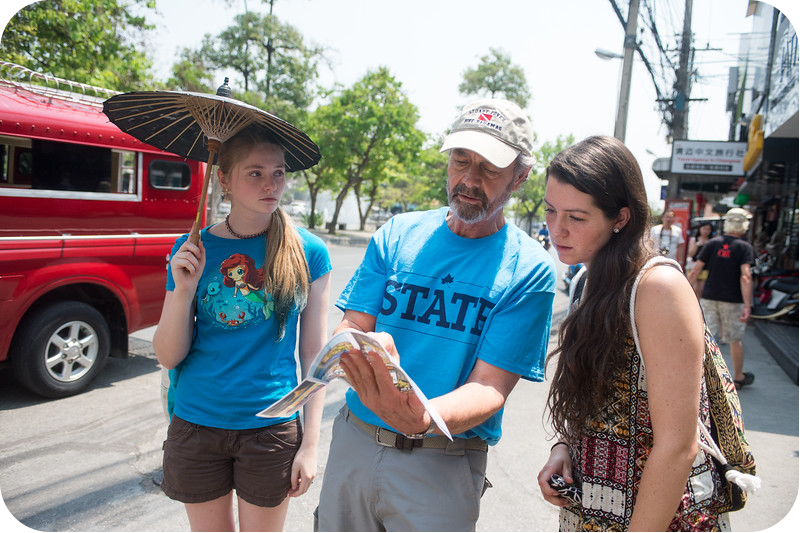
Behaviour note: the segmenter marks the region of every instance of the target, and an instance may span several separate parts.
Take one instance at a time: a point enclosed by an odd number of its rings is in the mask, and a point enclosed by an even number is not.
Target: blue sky
[[[308,42],[325,47],[332,67],[322,69],[320,82],[328,88],[336,82],[349,86],[369,70],[385,65],[403,84],[410,99],[420,110],[420,128],[433,135],[443,132],[467,99],[457,93],[464,71],[474,65],[494,46],[510,55],[512,62],[524,68],[533,97],[527,108],[540,142],[571,133],[578,139],[595,134],[613,134],[621,72],[621,60],[602,60],[593,52],[599,48],[621,53],[624,31],[608,0],[492,0],[390,0],[275,0],[275,15],[299,29]],[[729,117],[724,108],[728,66],[734,66],[739,44],[738,33],[750,31],[751,23],[745,16],[748,0],[694,0],[693,25],[695,48],[723,48],[719,51],[696,52],[696,65],[702,78],[693,85],[691,98],[708,98],[707,102],[692,103],[689,112],[689,138],[697,140],[727,140]],[[179,47],[197,47],[205,33],[216,34],[231,23],[234,15],[245,9],[265,11],[269,6],[257,0],[171,0],[158,2],[157,35],[149,49],[158,74],[165,79]],[[661,183],[650,170],[654,159],[671,155],[655,104],[656,93],[641,60],[635,59],[626,141],[642,167],[651,204],[658,205]],[[663,13],[672,9],[675,27],[680,29],[683,1],[653,2]],[[31,2],[24,0],[4,0],[0,15],[3,26],[14,8]],[[773,5],[787,10],[790,20],[800,9],[790,0],[774,0]]]

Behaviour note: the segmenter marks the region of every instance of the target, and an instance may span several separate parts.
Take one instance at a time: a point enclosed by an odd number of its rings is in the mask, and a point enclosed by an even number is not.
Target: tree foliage
[[[323,158],[319,164],[299,173],[304,180],[310,200],[308,220],[308,228],[315,229],[318,220],[316,207],[319,192],[332,189],[336,181],[336,169],[334,165],[329,164],[330,147],[328,143],[338,135],[338,125],[336,119],[336,111],[327,109],[338,102],[334,97],[330,104],[318,107],[315,111],[309,114],[305,122],[305,131],[321,148]]]
[[[153,28],[139,12],[155,9],[155,0],[44,0],[23,8],[9,21],[0,44],[0,54],[6,60],[43,73],[84,83],[123,91],[146,88],[152,83],[151,62],[143,51],[143,44],[149,30]]]
[[[446,181],[448,156],[438,150],[442,142],[438,141],[420,151],[419,155],[396,172],[390,173],[381,190],[379,206],[387,211],[400,210],[405,211],[440,207],[448,204],[446,189]]]
[[[317,63],[322,59],[322,50],[305,44],[302,34],[292,26],[281,22],[276,16],[248,11],[235,16],[233,24],[214,36],[206,34],[199,49],[183,51],[182,58],[173,68],[173,80],[183,89],[214,77],[220,78],[207,89],[215,89],[221,83],[224,76],[232,77],[232,85],[236,86],[235,79],[241,82],[240,87],[234,89],[235,97],[271,112],[291,122],[302,121],[304,112],[310,107],[316,96]]]
[[[201,93],[213,93],[216,89],[212,66],[200,51],[187,48],[182,48],[178,55],[179,59],[172,67],[172,75],[165,84],[168,90],[182,90]],[[217,80],[216,85],[221,84]]]
[[[511,57],[499,49],[491,48],[490,53],[480,58],[480,63],[477,67],[467,69],[463,75],[463,81],[459,86],[459,92],[463,95],[475,95],[483,97],[487,96],[493,98],[504,98],[512,101],[524,109],[532,96],[522,67],[511,64]]]
[[[351,87],[335,94],[328,103],[317,108],[309,119],[310,130],[317,143],[324,148],[322,161],[313,174],[315,182],[326,189],[337,192],[330,230],[334,233],[343,201],[351,191],[355,193],[362,228],[378,196],[383,182],[400,168],[416,158],[424,140],[424,134],[417,129],[418,111],[403,92],[401,84],[383,67],[368,73]]]
[[[521,221],[522,228],[530,232],[533,219],[542,218],[542,207],[545,189],[546,175],[546,169],[550,162],[559,152],[575,143],[574,135],[570,134],[566,136],[559,135],[554,142],[549,141],[545,142],[534,152],[535,163],[528,178],[516,192],[516,200],[513,207],[517,220]]]

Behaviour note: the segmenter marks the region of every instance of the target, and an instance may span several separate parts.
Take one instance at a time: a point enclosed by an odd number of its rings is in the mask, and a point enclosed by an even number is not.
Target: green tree
[[[318,107],[309,119],[316,142],[324,148],[324,158],[313,174],[326,190],[338,191],[329,232],[334,233],[343,201],[352,190],[355,194],[362,228],[378,198],[382,182],[386,181],[389,175],[416,158],[424,139],[424,134],[416,128],[419,112],[403,92],[401,85],[384,66],[368,73],[351,87],[333,96],[328,104]]]
[[[9,21],[0,44],[0,54],[8,61],[54,76],[123,91],[143,88],[152,85],[151,62],[142,51],[147,33],[153,28],[140,13],[155,9],[155,0],[44,0],[23,8]]]
[[[517,220],[524,221],[520,226],[530,233],[533,220],[541,217],[541,209],[545,192],[546,170],[550,162],[559,152],[575,143],[574,135],[570,134],[566,136],[559,135],[555,142],[546,141],[534,152],[535,163],[528,178],[516,192],[513,208]]]
[[[429,143],[429,146],[420,151],[419,156],[404,166],[397,172],[388,173],[388,180],[383,184],[379,199],[379,206],[384,209],[391,210],[398,205],[405,211],[416,209],[426,209],[439,207],[448,203],[446,188],[447,164],[448,156],[438,150],[442,142]]]
[[[181,79],[190,82],[197,78],[203,78],[210,72],[221,78],[236,72],[243,85],[241,91],[234,90],[236,97],[273,113],[291,122],[302,121],[304,112],[310,107],[317,95],[315,84],[318,63],[322,58],[322,49],[307,46],[300,32],[290,25],[282,23],[272,13],[264,15],[254,12],[246,12],[235,16],[234,23],[215,36],[207,34],[200,48],[184,53],[184,61],[179,62],[173,69],[180,68],[189,72]],[[186,58],[208,66],[198,70],[187,69]],[[209,87],[215,89],[218,82]]]
[[[204,38],[200,53],[210,61],[211,65],[217,69],[230,69],[238,72],[242,79],[244,93],[249,91],[257,73],[265,69],[266,64],[260,42],[269,38],[262,33],[264,22],[258,13],[247,12],[235,16],[233,24],[214,37],[208,34]]]
[[[430,208],[443,206],[449,203],[446,184],[447,180],[448,154],[439,151],[443,140],[437,140],[432,145],[423,150],[419,159],[420,167],[417,172],[418,180],[423,186],[420,197],[417,201],[419,208]]]
[[[479,66],[465,70],[463,77],[463,81],[459,86],[459,93],[466,96],[470,95],[485,96],[493,98],[505,98],[514,102],[524,109],[531,97],[530,90],[523,69],[519,66],[511,64],[511,57],[499,49],[491,48],[490,53],[481,57]]]
[[[187,48],[182,48],[179,54],[179,60],[172,67],[172,75],[166,83],[166,87],[171,90],[181,90],[202,93],[212,93],[216,91],[213,69],[201,52]],[[216,86],[219,86],[219,81]]]
[[[322,149],[322,158],[319,164],[298,173],[303,179],[310,199],[308,222],[308,228],[314,229],[318,220],[316,208],[319,192],[326,190],[335,190],[337,167],[330,164],[336,141],[339,135],[339,123],[342,111],[340,98],[331,95],[341,89],[335,89],[325,97],[330,99],[329,103],[320,106],[308,115],[304,123],[306,132]]]

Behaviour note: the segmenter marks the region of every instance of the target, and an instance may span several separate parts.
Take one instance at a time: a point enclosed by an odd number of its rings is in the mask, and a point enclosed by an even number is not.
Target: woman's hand
[[[561,475],[568,484],[575,483],[572,474],[572,464],[568,446],[562,442],[553,446],[548,460],[538,474],[537,479],[541,492],[545,500],[554,505],[560,507],[564,507],[568,505],[569,501],[561,496],[556,490],[550,487],[549,480],[553,474]]]
[[[198,246],[186,241],[170,259],[169,265],[175,284],[174,290],[166,292],[160,320],[153,337],[153,346],[159,363],[169,370],[176,367],[188,354],[192,344],[195,313],[195,293],[205,265],[205,250],[201,240]]]
[[[307,446],[301,445],[293,459],[291,474],[291,488],[288,494],[289,497],[298,497],[306,493],[309,489],[315,478],[317,469],[317,445]]]
[[[175,284],[177,290],[189,291],[194,292],[202,275],[206,259],[205,250],[202,241],[195,245],[187,240],[172,257],[170,261],[170,268]]]

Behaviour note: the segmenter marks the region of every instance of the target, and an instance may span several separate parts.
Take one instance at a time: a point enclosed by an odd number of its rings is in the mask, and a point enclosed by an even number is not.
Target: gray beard
[[[454,216],[463,222],[468,223],[475,223],[490,219],[504,208],[510,198],[513,189],[509,186],[504,195],[490,205],[487,197],[481,190],[477,189],[470,190],[464,184],[458,184],[452,191],[448,190],[449,205],[450,209]],[[481,200],[481,205],[468,204],[457,199],[457,195],[461,193],[465,193]]]

